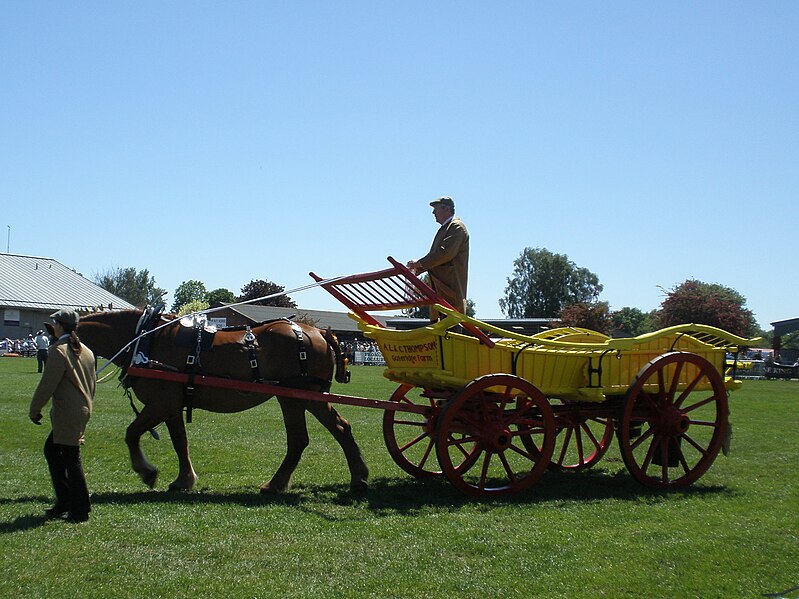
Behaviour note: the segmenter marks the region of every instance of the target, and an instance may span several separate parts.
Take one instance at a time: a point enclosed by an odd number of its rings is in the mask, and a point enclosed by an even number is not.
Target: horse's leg
[[[199,477],[195,472],[189,455],[187,434],[181,411],[179,414],[170,416],[166,421],[173,447],[177,455],[179,464],[179,472],[177,477],[169,486],[169,491],[190,491],[194,486]]]
[[[260,489],[262,493],[272,491],[280,492],[288,490],[293,472],[298,464],[304,449],[309,445],[309,440],[305,417],[305,402],[288,398],[278,397],[283,416],[287,440],[287,452],[280,466],[269,482],[262,485]]]
[[[352,434],[349,422],[339,415],[335,409],[327,402],[315,401],[308,401],[306,407],[333,436],[343,449],[351,475],[351,489],[364,492],[368,486],[368,468],[364,461],[359,448]]]
[[[141,450],[140,439],[143,434],[164,421],[163,412],[153,404],[147,404],[128,427],[125,436],[125,440],[129,450],[132,468],[140,476],[141,480],[151,488],[154,488],[159,470],[148,461]]]

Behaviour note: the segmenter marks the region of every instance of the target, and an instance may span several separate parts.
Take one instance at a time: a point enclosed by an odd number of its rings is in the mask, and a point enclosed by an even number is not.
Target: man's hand
[[[42,415],[40,412],[39,414],[30,416],[30,419],[33,423],[37,425],[41,425]]]

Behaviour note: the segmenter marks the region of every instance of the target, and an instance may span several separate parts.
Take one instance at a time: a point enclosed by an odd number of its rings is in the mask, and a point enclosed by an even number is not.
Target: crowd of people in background
[[[38,367],[38,372],[42,372],[47,360],[47,352],[52,340],[49,334],[43,330],[39,330],[36,335],[29,334],[26,338],[14,339],[0,339],[0,355],[17,355],[25,357],[37,357]]]
[[[342,352],[349,362],[351,364],[369,363],[382,362],[382,356],[376,342],[372,341],[355,339],[354,341],[340,341],[339,344]]]
[[[29,335],[27,338],[17,339],[13,340],[9,338],[0,341],[0,351],[4,354],[8,354],[12,353],[28,357],[36,356],[37,350],[33,335]]]

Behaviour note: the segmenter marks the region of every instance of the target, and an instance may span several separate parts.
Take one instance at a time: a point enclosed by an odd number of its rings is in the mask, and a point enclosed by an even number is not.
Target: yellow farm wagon
[[[727,393],[741,384],[725,374],[725,356],[755,342],[709,326],[686,324],[631,338],[612,338],[587,329],[559,328],[529,336],[502,329],[458,313],[402,264],[389,257],[392,266],[386,270],[326,280],[311,272],[318,283],[348,307],[363,333],[377,343],[387,365],[384,375],[398,385],[389,402],[379,401],[358,405],[385,406],[383,438],[396,464],[416,477],[446,476],[455,487],[470,495],[487,496],[520,492],[534,484],[546,470],[580,470],[598,463],[616,435],[623,460],[634,479],[657,489],[689,486],[706,472],[720,451],[727,448],[731,434]],[[445,318],[416,330],[386,329],[370,312],[415,307],[432,304]]]

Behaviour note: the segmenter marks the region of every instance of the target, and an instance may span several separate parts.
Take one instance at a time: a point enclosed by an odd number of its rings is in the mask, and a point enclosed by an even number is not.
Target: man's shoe
[[[75,514],[70,512],[65,519],[68,523],[80,523],[85,522],[89,520],[89,514]]]
[[[68,508],[63,508],[58,506],[54,506],[45,510],[45,519],[61,519],[67,517],[68,512]]]

